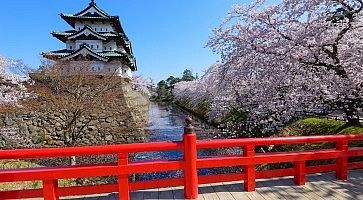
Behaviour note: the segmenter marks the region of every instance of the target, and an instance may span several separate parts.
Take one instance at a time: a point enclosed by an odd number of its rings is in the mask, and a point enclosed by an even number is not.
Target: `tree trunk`
[[[352,126],[360,126],[359,117],[359,113],[357,108],[351,103],[347,103],[343,110],[346,116],[347,124],[345,125]]]
[[[76,156],[71,156],[70,159],[70,164],[71,166],[75,166],[77,164],[76,160]]]

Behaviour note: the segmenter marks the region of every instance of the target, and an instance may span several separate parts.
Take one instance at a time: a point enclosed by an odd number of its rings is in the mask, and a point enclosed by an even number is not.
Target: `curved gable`
[[[108,60],[108,58],[100,55],[93,51],[87,46],[85,45],[83,45],[79,50],[75,51],[69,55],[66,56],[60,59],[63,61],[70,60],[70,59],[75,58],[78,56],[85,57],[90,56],[102,61],[107,62]]]
[[[80,12],[74,15],[77,16],[85,16],[102,17],[109,17],[111,16],[97,6],[95,2],[94,4],[94,1],[91,1],[88,7],[83,10]]]
[[[75,39],[83,35],[88,36],[92,35],[93,36],[101,40],[108,40],[106,39],[108,38],[104,37],[91,29],[89,26],[85,26],[83,29],[69,36],[67,39]]]

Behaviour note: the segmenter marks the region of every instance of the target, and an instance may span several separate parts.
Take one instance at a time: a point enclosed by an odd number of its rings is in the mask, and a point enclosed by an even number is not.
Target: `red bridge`
[[[153,188],[161,188],[177,186],[183,186],[185,199],[198,199],[198,185],[203,184],[236,181],[244,181],[240,186],[247,193],[255,190],[256,184],[256,179],[262,179],[278,177],[292,176],[296,185],[304,185],[306,181],[306,174],[329,172],[335,172],[337,180],[348,180],[348,170],[363,169],[363,162],[348,162],[348,157],[363,157],[363,147],[349,148],[349,142],[357,140],[363,140],[363,135],[341,135],[297,137],[256,138],[215,140],[207,141],[197,141],[193,128],[189,125],[185,129],[182,142],[163,142],[84,147],[14,150],[0,150],[0,160],[15,159],[67,157],[73,156],[118,155],[118,162],[111,164],[98,164],[40,168],[0,170],[0,182],[18,182],[39,180],[43,182],[43,189],[37,189],[10,191],[0,191],[0,199],[18,199],[43,197],[47,200],[59,199],[59,197],[109,193],[118,192],[119,199],[130,200],[130,192]],[[255,153],[255,147],[260,146],[291,144],[324,143],[326,142],[336,143],[336,148],[311,151],[261,153]],[[136,162],[129,162],[129,153],[159,151],[178,150],[183,152],[183,159],[175,161],[164,160]],[[118,184],[112,184],[66,187],[58,187],[58,179],[65,179],[93,177],[118,176]],[[182,178],[170,178],[166,179],[134,182],[129,182],[129,175],[151,172],[171,171],[172,170],[182,170],[184,175]],[[227,147],[239,147],[243,149],[243,155],[236,155],[202,158],[197,158],[197,150],[202,149],[223,148]],[[198,176],[197,169],[206,168],[224,167],[226,166],[243,166],[243,172],[239,173]],[[274,163],[292,162],[294,167],[286,169],[258,171],[254,170],[257,164]],[[307,160],[335,159],[335,164],[312,166],[306,166]]]

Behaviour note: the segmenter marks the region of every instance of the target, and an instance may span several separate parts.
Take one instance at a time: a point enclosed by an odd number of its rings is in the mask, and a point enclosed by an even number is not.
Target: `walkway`
[[[307,176],[307,181],[305,186],[295,186],[291,177],[260,180],[256,182],[256,191],[248,193],[243,191],[242,182],[233,182],[213,184],[201,185],[199,187],[199,199],[202,200],[260,200],[258,199],[265,200],[273,199],[280,200],[300,199],[333,200],[344,200],[349,199],[356,200],[363,199],[363,170],[354,170],[349,173],[349,181],[340,181],[335,178],[335,174],[331,173],[310,175]],[[183,199],[183,191],[182,187],[174,187],[170,188],[148,190],[133,192],[131,196],[133,200],[152,199]],[[79,200],[83,199],[88,200],[117,200],[117,194],[107,194],[102,196],[102,195],[90,197],[67,198],[65,199]]]

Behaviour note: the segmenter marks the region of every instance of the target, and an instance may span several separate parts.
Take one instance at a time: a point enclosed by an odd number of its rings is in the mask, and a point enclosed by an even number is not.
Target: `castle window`
[[[99,49],[99,45],[97,45],[97,49]]]
[[[104,47],[104,50],[106,50],[106,47]]]
[[[126,71],[128,70],[124,70],[124,73],[128,72]]]
[[[69,49],[72,50],[72,46],[70,46]]]
[[[91,45],[92,50],[93,49],[93,45]]]
[[[110,50],[112,50],[112,47],[109,47]]]
[[[100,71],[100,67],[98,67],[98,71]]]
[[[97,31],[97,28],[95,28],[95,31]]]
[[[102,31],[102,28],[100,28],[100,31]]]
[[[107,27],[106,30],[107,32]]]

